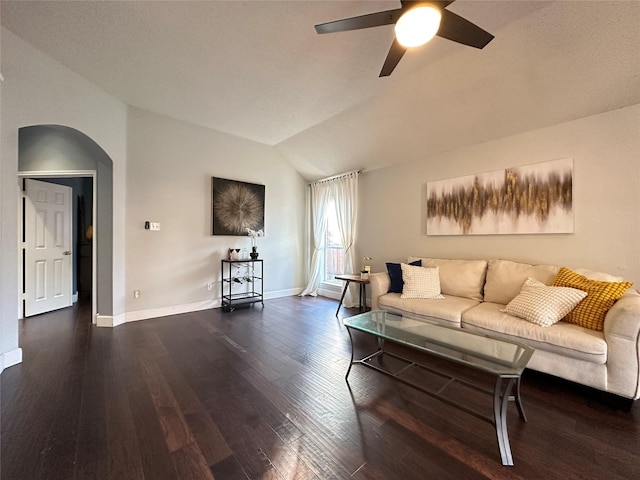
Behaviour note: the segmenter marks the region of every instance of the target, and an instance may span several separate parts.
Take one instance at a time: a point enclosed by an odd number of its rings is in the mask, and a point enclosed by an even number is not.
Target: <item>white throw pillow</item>
[[[575,288],[548,286],[530,277],[524,283],[520,293],[501,311],[524,319],[539,326],[548,327],[558,322],[570,312],[587,296],[587,292]]]
[[[416,298],[441,299],[445,298],[441,294],[439,275],[439,267],[427,268],[416,266],[411,266],[402,262],[401,266],[404,283],[401,298]]]

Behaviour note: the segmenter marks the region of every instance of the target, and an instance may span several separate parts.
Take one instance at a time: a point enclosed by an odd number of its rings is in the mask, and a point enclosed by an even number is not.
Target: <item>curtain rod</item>
[[[319,183],[333,180],[346,177],[353,174],[360,174],[364,172],[364,169],[360,169],[340,174],[325,178],[312,182],[309,184]]]

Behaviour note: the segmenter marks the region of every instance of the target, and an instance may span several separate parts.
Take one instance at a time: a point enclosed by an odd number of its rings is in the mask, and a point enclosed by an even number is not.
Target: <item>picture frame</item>
[[[573,159],[568,158],[454,178],[426,183],[426,230],[428,236],[449,235],[536,234],[564,234],[573,233],[574,226],[573,207]]]
[[[212,176],[212,235],[241,236],[247,236],[247,228],[254,230],[264,230],[265,190],[265,185],[251,183]]]

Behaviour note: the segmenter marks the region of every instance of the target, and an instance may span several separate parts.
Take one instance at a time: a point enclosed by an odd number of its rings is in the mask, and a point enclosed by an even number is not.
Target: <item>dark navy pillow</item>
[[[400,263],[386,263],[386,265],[391,282],[390,287],[388,291],[390,293],[402,293],[404,282],[402,276],[402,271]],[[409,263],[409,265],[416,266],[422,266],[421,260],[416,260],[416,261]]]

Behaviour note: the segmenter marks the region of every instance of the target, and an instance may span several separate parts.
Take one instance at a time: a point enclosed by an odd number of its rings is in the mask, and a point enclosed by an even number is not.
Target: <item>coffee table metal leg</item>
[[[351,328],[347,327],[347,331],[349,335],[351,346],[351,356],[349,366],[345,376],[346,381],[348,377],[351,369],[354,363],[354,347],[353,340],[351,332]]]
[[[512,388],[516,382],[516,378],[505,378],[497,377],[494,391],[494,418],[497,437],[502,464],[509,466],[513,466],[513,460],[508,437],[507,426],[507,409]],[[507,380],[506,385],[503,389],[503,380]]]
[[[335,315],[338,316],[339,312],[341,307],[348,288],[350,283],[347,279],[347,281],[345,281],[345,287],[344,287],[340,301]]]
[[[521,378],[522,377],[518,377],[515,387],[516,390],[514,398],[521,419],[527,422],[527,418],[522,405],[520,392]]]

